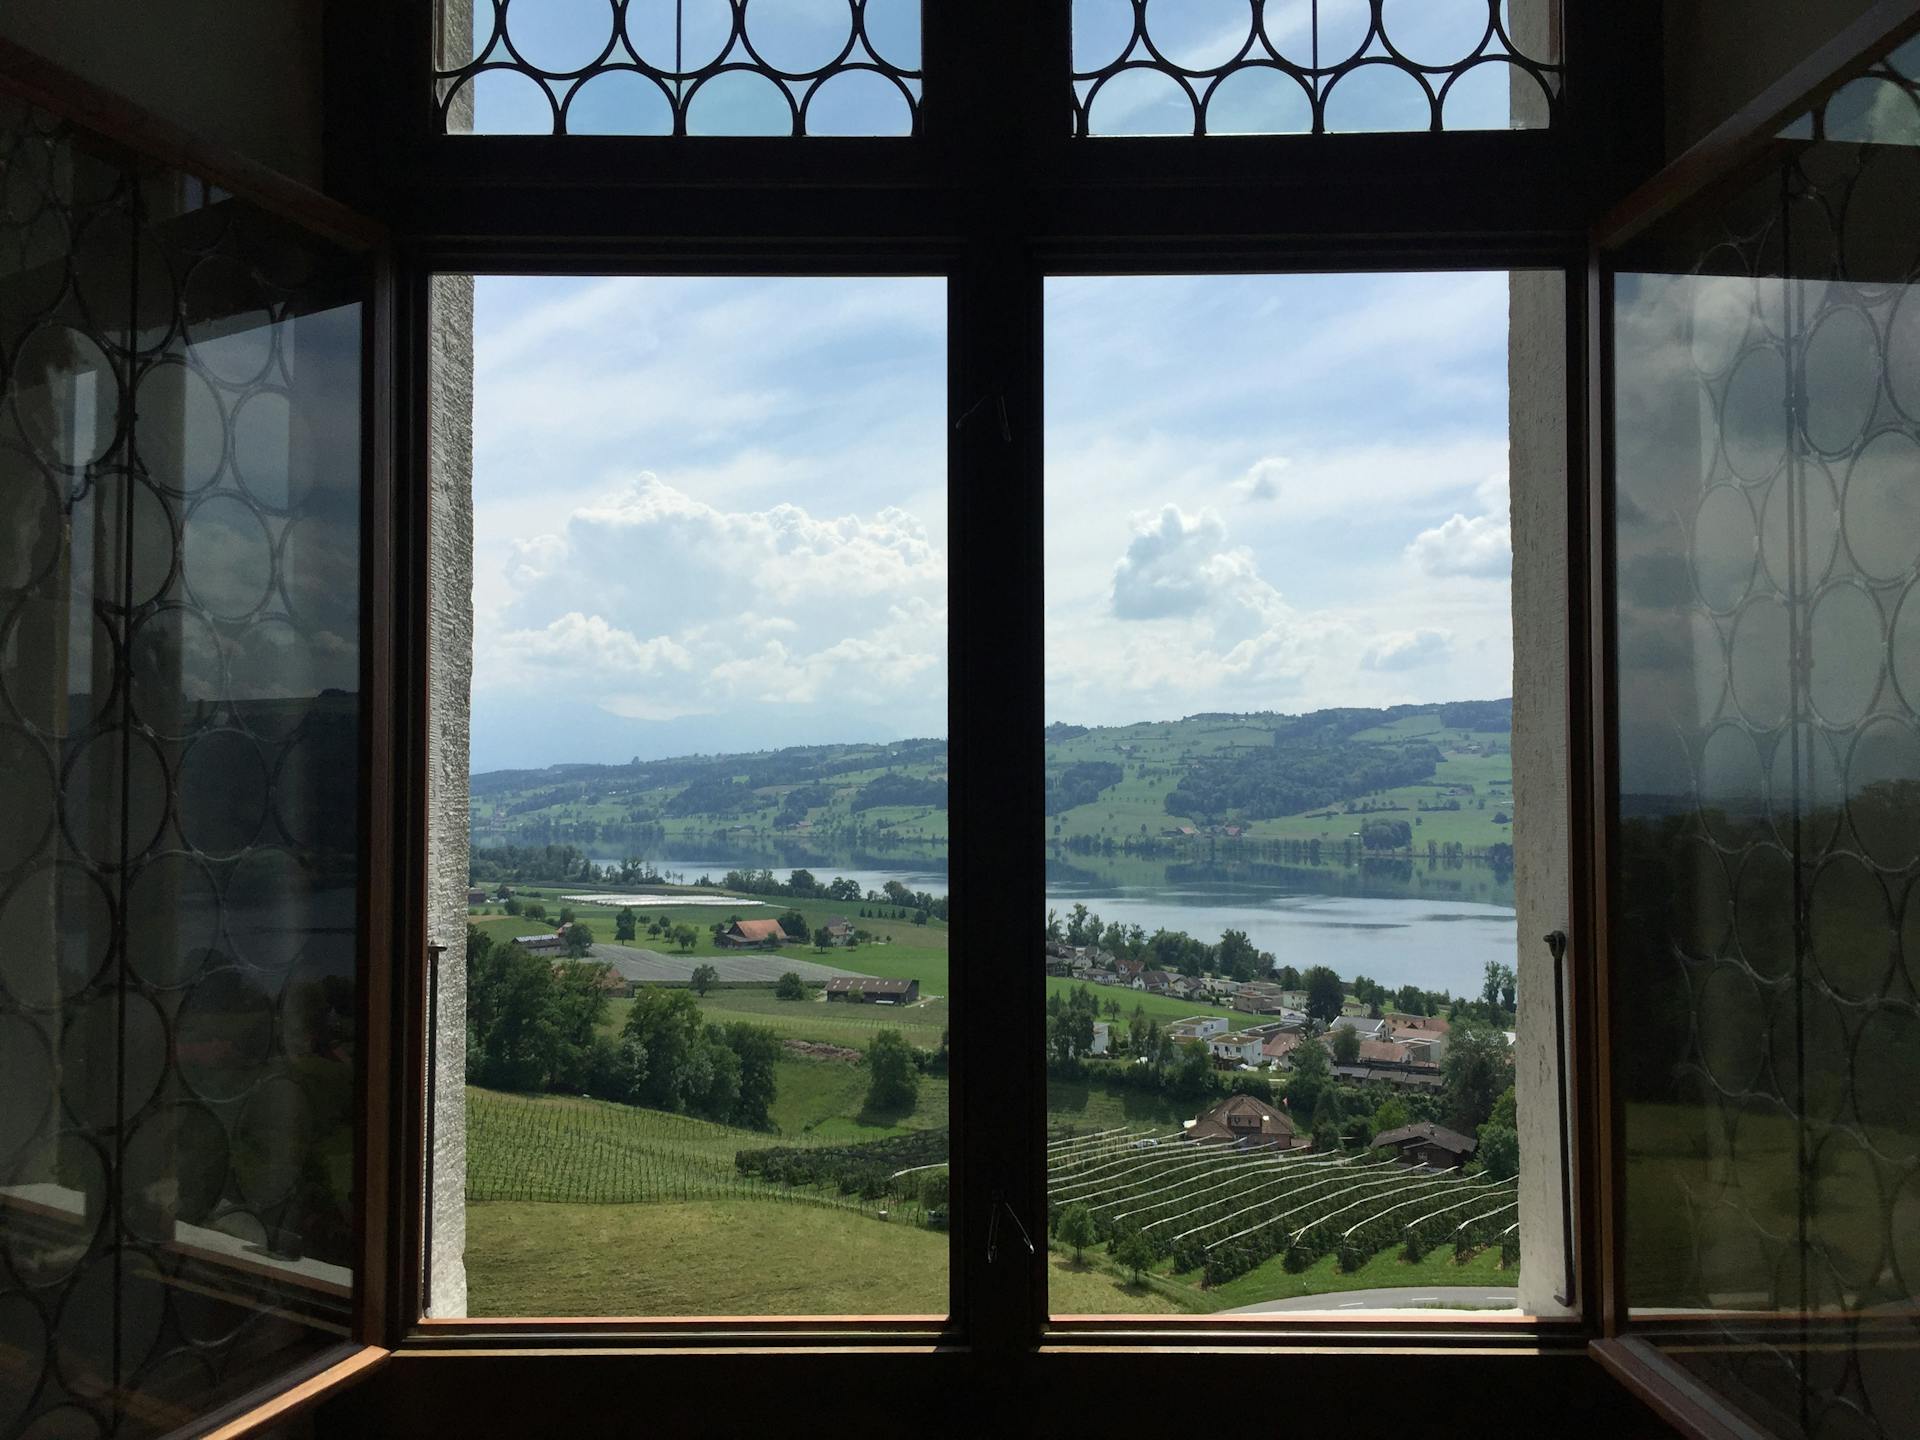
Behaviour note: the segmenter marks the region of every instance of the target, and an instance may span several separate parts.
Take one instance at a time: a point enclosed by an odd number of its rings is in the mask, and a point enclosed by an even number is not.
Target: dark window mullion
[[[1043,984],[1037,958],[1023,941],[1044,909],[1043,863],[1020,844],[1043,786],[1040,278],[1033,266],[1028,188],[1037,135],[1049,110],[1064,124],[1068,0],[981,0],[969,5],[925,5],[926,140],[954,188],[967,233],[950,288],[950,611],[951,883],[956,897],[954,931],[955,1318],[966,1337],[981,1349],[1016,1350],[1037,1345],[1045,1316]]]

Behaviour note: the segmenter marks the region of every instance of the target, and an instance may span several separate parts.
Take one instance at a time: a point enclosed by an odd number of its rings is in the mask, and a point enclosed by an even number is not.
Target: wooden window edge
[[[1642,1338],[1630,1336],[1592,1340],[1588,1352],[1610,1376],[1678,1432],[1694,1440],[1768,1440],[1768,1433],[1740,1416],[1720,1395]]]
[[[325,1351],[307,1366],[270,1381],[180,1433],[201,1440],[242,1440],[283,1422],[340,1393],[366,1378],[392,1357],[390,1351],[378,1346],[346,1344]]]

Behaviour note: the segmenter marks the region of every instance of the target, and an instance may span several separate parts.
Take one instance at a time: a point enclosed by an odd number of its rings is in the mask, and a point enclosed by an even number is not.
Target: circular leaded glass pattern
[[[1861,448],[1848,473],[1844,503],[1844,526],[1849,552],[1867,577],[1882,582],[1910,577],[1920,557],[1920,438],[1908,430],[1882,431]]]
[[[1803,361],[1805,377],[1804,429],[1812,450],[1824,455],[1846,454],[1858,440],[1872,415],[1880,387],[1881,361],[1875,328],[1862,309],[1849,306],[1832,308],[1817,321],[1807,341]]]
[[[1693,523],[1692,548],[1694,580],[1701,600],[1711,610],[1724,613],[1734,610],[1751,589],[1760,541],[1751,502],[1738,486],[1720,485],[1709,489],[1703,497]]]
[[[1809,621],[1809,698],[1818,721],[1837,729],[1847,729],[1860,722],[1879,691],[1886,645],[1885,624],[1876,600],[1863,585],[1839,582],[1822,592],[1814,602]]]
[[[1892,906],[1884,880],[1867,865],[1848,855],[1837,855],[1824,864],[1814,878],[1809,899],[1809,927],[1812,949],[1821,975],[1837,995],[1856,1000],[1872,999],[1881,992],[1889,972]]]
[[[471,33],[447,34],[448,67],[435,76],[443,126],[486,133],[657,134],[912,134],[918,125],[920,16],[918,0],[678,0],[675,5],[617,4],[612,0],[478,0]],[[1135,39],[1131,32],[1113,39],[1121,47]]]

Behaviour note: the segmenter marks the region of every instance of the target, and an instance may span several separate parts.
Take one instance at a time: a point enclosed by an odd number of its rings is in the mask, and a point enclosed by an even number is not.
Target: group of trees
[[[863,893],[856,881],[839,876],[824,884],[807,869],[794,869],[784,882],[767,869],[729,870],[718,883],[703,875],[698,883],[744,894],[779,896],[802,900],[828,900],[844,903],[883,903],[945,921],[949,918],[950,895],[912,890],[898,880],[888,880],[881,890]],[[800,933],[806,933],[804,919],[796,912],[791,912],[800,922]]]
[[[1321,805],[1430,779],[1443,756],[1432,743],[1416,740],[1396,745],[1359,744],[1346,739],[1299,740],[1289,731],[1279,731],[1272,750],[1238,750],[1229,755],[1196,758],[1164,801],[1168,814],[1212,821],[1231,812],[1246,819],[1261,819],[1296,814]]]
[[[555,962],[510,943],[500,944],[470,925],[467,935],[467,1079],[472,1083],[502,1090],[570,1093],[694,1114],[750,1128],[768,1128],[781,1044],[772,1030],[745,1023],[707,1024],[693,992],[646,987],[639,992],[618,1040],[597,1032],[608,1007],[602,981],[607,967],[574,961]]]
[[[1057,775],[1049,776],[1045,801],[1045,814],[1052,816],[1094,801],[1107,789],[1119,783],[1125,777],[1122,767],[1115,763],[1103,761],[1083,761],[1069,764]]]
[[[891,771],[864,784],[853,797],[849,808],[856,813],[882,806],[929,806],[941,809],[948,808],[948,783],[943,779],[917,777]]]
[[[698,933],[690,924],[670,922],[666,916],[657,916],[648,921],[628,907],[624,907],[615,915],[615,943],[631,944],[638,941],[640,923],[646,921],[646,937],[676,944],[682,951],[690,951],[698,940]]]

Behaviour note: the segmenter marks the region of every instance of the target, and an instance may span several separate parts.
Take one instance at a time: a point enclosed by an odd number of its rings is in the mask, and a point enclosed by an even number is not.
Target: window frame
[[[1625,19],[1574,6],[1565,23],[1568,78],[1552,130],[1252,137],[1075,138],[1071,127],[1070,0],[995,0],[925,5],[920,134],[876,140],[441,135],[431,100],[432,8],[353,0],[328,6],[328,187],[393,226],[394,575],[391,829],[403,879],[384,952],[394,975],[392,1095],[424,1094],[425,937],[427,296],[432,274],[941,275],[948,282],[949,416],[968,417],[984,397],[1005,402],[1006,428],[957,419],[949,435],[951,870],[977,934],[1014,933],[1045,905],[1042,868],[1002,865],[988,789],[966,784],[969,769],[994,774],[998,793],[1041,792],[1043,759],[1029,738],[1042,719],[1043,280],[1069,274],[1555,269],[1567,278],[1569,524],[1584,538],[1588,232],[1600,204],[1656,168],[1660,108],[1640,60],[1658,49],[1653,15]],[[397,1349],[442,1352],[524,1346],[677,1350],[714,1345],[841,1350],[954,1347],[999,1354],[1098,1344],[1133,1349],[1303,1344],[1576,1353],[1598,1332],[1597,993],[1592,964],[1576,964],[1569,1007],[1578,1271],[1570,1318],[1048,1317],[1043,1249],[1022,1266],[1005,1205],[1034,1233],[1045,1214],[1043,988],[1037,966],[979,969],[972,988],[992,985],[1000,1013],[1023,1017],[1013,1030],[954,997],[952,1311],[945,1324],[888,1318],[422,1320],[423,1113],[409,1105],[393,1116],[384,1342]],[[1593,933],[1582,907],[1586,785],[1574,785],[1571,866],[1575,936]],[[1574,585],[1567,619],[1574,676],[1585,674],[1586,590]],[[1599,101],[1612,94],[1644,100],[1633,125]],[[1584,753],[1586,710],[1573,694],[1571,754]],[[994,707],[963,703],[992,684]],[[1000,1258],[985,1258],[996,1212]]]

